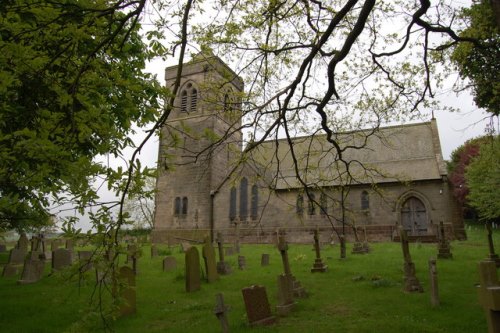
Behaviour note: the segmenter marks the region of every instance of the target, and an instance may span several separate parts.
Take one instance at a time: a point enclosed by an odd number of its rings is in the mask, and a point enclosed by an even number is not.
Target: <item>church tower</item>
[[[158,161],[158,172],[153,242],[166,242],[170,236],[193,239],[192,230],[199,230],[202,236],[210,233],[213,228],[213,199],[212,194],[225,180],[234,162],[241,152],[242,135],[241,130],[241,97],[243,90],[243,81],[217,56],[199,53],[190,62],[183,64],[180,88],[174,102],[174,107],[160,133]],[[166,67],[165,75],[167,87],[173,87],[179,66]]]

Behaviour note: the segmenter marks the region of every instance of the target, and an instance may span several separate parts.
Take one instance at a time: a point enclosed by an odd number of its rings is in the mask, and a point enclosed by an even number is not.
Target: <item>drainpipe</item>
[[[213,190],[210,192],[209,211],[209,218],[210,238],[212,244],[214,241],[214,200],[215,196],[217,193],[217,191]]]

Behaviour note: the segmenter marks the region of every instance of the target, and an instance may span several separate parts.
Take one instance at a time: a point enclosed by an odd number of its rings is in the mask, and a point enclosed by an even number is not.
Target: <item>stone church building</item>
[[[343,148],[347,145],[357,147],[343,151],[342,161],[324,135],[297,137],[290,143],[285,140],[265,141],[260,145],[242,148],[241,98],[244,87],[243,81],[224,63],[216,56],[203,57],[199,55],[183,65],[180,89],[174,103],[174,108],[161,131],[159,149],[157,187],[153,242],[178,242],[184,239],[202,239],[209,234],[213,240],[220,231],[228,241],[238,236],[242,242],[274,242],[278,233],[285,233],[291,242],[311,242],[313,229],[319,228],[324,241],[338,241],[338,235],[345,234],[348,239],[389,240],[395,236],[399,224],[412,236],[423,240],[435,240],[440,221],[444,222],[448,236],[461,239],[465,237],[461,211],[449,188],[446,167],[442,157],[437,125],[435,119],[423,123],[384,127],[374,130],[339,133],[335,139]],[[178,66],[166,68],[166,85],[173,86]]]

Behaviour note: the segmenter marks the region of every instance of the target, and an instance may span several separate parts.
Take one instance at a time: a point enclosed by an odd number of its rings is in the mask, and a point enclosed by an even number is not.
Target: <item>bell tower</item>
[[[210,231],[212,208],[211,193],[224,181],[233,163],[241,153],[242,134],[241,129],[241,98],[243,90],[243,81],[219,57],[200,53],[187,63],[183,64],[180,88],[174,102],[174,107],[160,133],[159,151],[157,167],[158,171],[155,216],[154,221],[153,242],[166,242],[170,236],[176,237],[193,238],[192,230],[199,230],[202,237]],[[165,75],[167,87],[172,87],[176,78],[178,66],[166,67]]]

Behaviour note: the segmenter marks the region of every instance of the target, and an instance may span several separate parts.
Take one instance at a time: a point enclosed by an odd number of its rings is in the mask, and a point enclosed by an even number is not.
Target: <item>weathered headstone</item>
[[[490,223],[486,223],[487,234],[489,251],[488,260],[495,262],[496,266],[496,267],[500,267],[500,260],[499,256],[495,253],[494,245],[492,235],[492,230],[491,225]]]
[[[244,270],[246,267],[246,260],[245,256],[243,256],[239,255],[238,258],[238,267],[240,270]]]
[[[311,272],[326,272],[328,267],[328,266],[323,263],[321,257],[320,253],[319,234],[319,230],[315,228],[314,233],[314,244],[315,252],[316,256],[315,261],[311,270]]]
[[[261,266],[268,266],[269,264],[270,255],[268,254],[262,254],[261,259]]]
[[[124,266],[119,269],[120,294],[120,301],[119,307],[120,315],[125,316],[134,314],[136,311],[136,292],[135,288],[136,284],[135,279],[135,275],[133,271],[130,267]]]
[[[74,247],[74,241],[71,239],[67,239],[66,241],[66,245],[65,245],[67,250],[73,251]]]
[[[295,304],[293,297],[293,287],[291,284],[292,282],[289,277],[284,274],[280,274],[278,277],[278,303],[276,307],[277,314],[280,316],[285,316],[289,314],[293,308]]]
[[[6,264],[3,268],[2,276],[5,277],[11,277],[16,276],[19,274],[19,270],[20,270],[22,266],[20,265]]]
[[[486,313],[489,333],[496,333],[500,332],[500,283],[498,279],[496,266],[494,261],[487,260],[479,263],[480,287],[479,285],[478,292],[479,301]]]
[[[37,282],[41,279],[44,271],[45,264],[44,260],[27,258],[25,261],[21,277],[22,278],[16,282],[19,284],[28,284]]]
[[[152,244],[151,247],[151,258],[157,257],[158,255],[158,249],[156,245],[154,244]]]
[[[440,221],[439,230],[438,254],[437,257],[440,259],[451,259],[452,257],[451,249],[449,241],[446,238],[443,221]]]
[[[217,271],[216,261],[215,254],[215,250],[213,247],[209,237],[205,237],[205,243],[202,248],[202,256],[204,260],[206,276],[208,282],[211,283],[216,281],[219,277]]]
[[[60,248],[52,252],[52,270],[59,270],[71,265],[72,263],[72,253],[69,249]]]
[[[286,241],[284,236],[280,236],[278,243],[278,249],[280,252],[282,259],[284,271],[284,275],[289,279],[289,283],[293,291],[293,295],[296,297],[306,297],[307,293],[301,285],[299,281],[292,275],[289,263],[288,255],[287,251],[288,249],[288,245]]]
[[[402,247],[404,258],[404,292],[423,292],[423,289],[416,275],[415,269],[415,265],[412,261],[409,249],[409,243],[406,231],[400,226],[399,232],[400,230],[400,235]]]
[[[217,272],[222,275],[226,275],[231,273],[231,269],[229,265],[224,259],[224,248],[223,237],[221,233],[217,233],[217,240],[219,256],[219,262],[217,262]]]
[[[163,261],[163,271],[168,271],[173,270],[177,268],[177,262],[175,257],[171,256],[167,256]]]
[[[18,264],[23,264],[26,256],[26,251],[16,248],[12,248],[9,255],[9,259],[8,263],[11,264],[15,265]]]
[[[428,261],[429,270],[429,274],[431,291],[431,303],[433,306],[437,306],[440,304],[438,288],[438,280],[437,275],[436,260],[432,258]]]
[[[276,320],[274,316],[272,316],[270,306],[267,295],[265,287],[255,285],[250,287],[244,288],[242,290],[247,316],[250,326],[265,325],[269,325],[274,324]]]
[[[186,292],[192,292],[200,289],[201,285],[201,277],[200,266],[199,253],[197,247],[191,247],[186,251],[185,256],[185,266]]]
[[[29,241],[25,233],[22,233],[17,243],[16,248],[21,250],[22,251],[26,254],[28,251]]]
[[[340,257],[341,259],[345,259],[346,257],[346,243],[344,234],[339,236],[340,244]]]
[[[224,333],[229,333],[229,326],[226,313],[228,312],[229,308],[224,304],[223,295],[222,293],[218,293],[217,295],[216,293],[216,304],[214,309],[214,313],[220,322],[221,326],[221,332]]]

